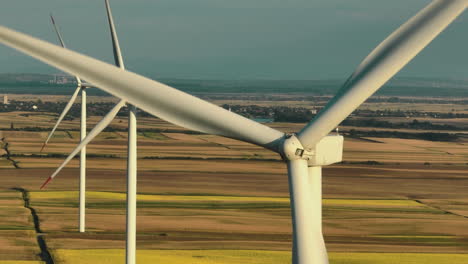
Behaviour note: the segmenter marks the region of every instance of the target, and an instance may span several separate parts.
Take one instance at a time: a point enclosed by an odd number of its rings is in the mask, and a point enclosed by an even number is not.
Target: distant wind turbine
[[[136,197],[137,175],[137,133],[136,114],[137,110],[135,106],[129,104],[128,129],[128,144],[127,167],[127,220],[126,231],[127,235],[126,242],[126,254],[127,264],[134,264],[136,260]],[[90,132],[71,153],[67,158],[48,180],[43,185],[41,189],[66,166],[71,159],[79,152],[86,148],[86,145],[92,140],[110,124],[122,107],[126,105],[126,101],[121,99],[114,107]],[[105,3],[112,42],[115,65],[123,70],[125,69],[120,47],[110,7],[109,1],[105,0]]]
[[[78,53],[60,48],[52,44],[0,26],[0,42],[69,73],[81,76],[96,86],[162,119],[189,129],[236,139],[261,146],[280,154],[287,165],[292,214],[293,232],[292,258],[294,264],[328,264],[328,258],[322,232],[322,194],[321,187],[322,171],[321,167],[341,161],[342,157],[343,137],[338,135],[327,135],[341,122],[410,61],[467,8],[468,0],[435,0],[394,32],[366,57],[336,95],[312,121],[296,134],[287,134],[251,120],[163,84]]]
[[[82,82],[78,76],[75,76],[77,83],[77,87],[75,91],[66,105],[53,128],[49,134],[46,140],[43,144],[41,148],[40,152],[42,152],[52,137],[57,128],[71,108],[77,97],[79,92],[81,91],[81,107],[80,130],[80,140],[83,140],[86,136],[86,89],[91,87],[91,85]],[[86,178],[86,146],[80,151],[80,167],[79,190],[79,232],[85,232],[85,206]],[[52,14],[50,14],[51,21],[57,35],[59,41],[62,47],[66,49],[66,46],[54,18]]]
[[[136,264],[136,218],[137,196],[137,118],[136,120],[137,108],[133,105],[128,105],[129,109],[128,124],[128,144],[127,167],[127,190],[126,235],[126,264]],[[125,68],[115,27],[109,1],[105,0],[107,15],[112,39],[115,63],[120,69],[124,70]],[[123,98],[121,102],[125,102]]]

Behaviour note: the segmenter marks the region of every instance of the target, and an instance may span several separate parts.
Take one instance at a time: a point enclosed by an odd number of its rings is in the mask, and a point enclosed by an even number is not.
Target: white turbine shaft
[[[308,164],[307,160],[301,159],[288,161],[289,186],[290,190],[291,209],[293,228],[293,264],[327,264],[328,260],[327,253],[322,233],[322,214],[321,167],[312,167],[308,168]]]
[[[311,204],[312,210],[314,214],[312,222],[313,226],[312,228],[316,230],[318,236],[317,241],[314,241],[317,247],[316,251],[317,257],[315,258],[324,262],[322,263],[328,263],[328,259],[327,252],[323,236],[322,225],[323,227],[322,219],[323,219],[322,215],[323,211],[322,202],[322,166],[313,166],[308,168],[308,174],[309,190],[311,197]]]
[[[80,143],[69,155],[57,169],[46,181],[41,187],[41,189],[43,188],[66,166],[84,147],[110,124],[117,114],[121,108],[125,105],[125,101],[121,100],[117,105],[115,105],[113,109],[94,127]]]
[[[298,135],[298,137],[304,147],[311,148],[322,138],[335,128],[342,121],[378,89],[383,85],[399,71],[465,10],[467,4],[467,0],[436,0],[431,3],[392,34],[385,40],[363,61],[337,94],[318,115],[315,119],[304,128]]]
[[[126,264],[136,264],[136,218],[137,196],[137,122],[136,115],[137,111],[136,107],[132,105],[128,105],[129,109],[128,124],[128,144],[127,167],[127,198],[126,245]],[[116,66],[122,69],[125,69],[118,38],[113,19],[109,1],[105,0],[107,14],[111,35],[114,57]]]
[[[136,264],[136,219],[137,197],[137,132],[136,107],[132,105],[129,105],[128,130],[128,149],[127,172],[127,223],[126,230],[127,234],[126,247],[126,264]]]
[[[85,198],[86,194],[86,145],[81,149],[80,156],[80,167],[79,190],[79,232],[85,232],[85,211],[86,203]],[[86,137],[86,120],[87,116],[86,109],[86,88],[81,88],[81,118],[80,122],[81,124],[80,133],[80,137],[82,143]]]

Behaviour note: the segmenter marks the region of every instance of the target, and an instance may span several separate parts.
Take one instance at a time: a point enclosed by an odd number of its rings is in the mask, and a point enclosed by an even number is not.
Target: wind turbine
[[[49,134],[46,140],[43,144],[41,148],[40,152],[42,152],[53,135],[59,125],[72,106],[75,101],[78,94],[81,90],[81,107],[80,130],[80,140],[83,140],[86,136],[86,89],[91,87],[91,85],[82,82],[78,76],[75,76],[77,83],[77,87],[75,91],[66,105],[53,128]],[[80,167],[79,190],[79,232],[85,232],[85,211],[86,173],[86,147],[81,149],[80,156]],[[62,47],[66,49],[66,46],[53,16],[54,15],[50,14],[51,21],[57,35],[59,41]]]
[[[135,263],[136,257],[136,203],[137,159],[137,133],[136,114],[137,110],[135,106],[129,104],[128,129],[128,144],[127,167],[127,212],[126,231],[127,235],[126,240],[126,263],[131,264]],[[120,110],[126,103],[126,101],[122,99],[90,132],[88,136],[83,138],[79,145],[75,149],[66,159],[55,173],[57,173],[79,152],[86,148],[86,145],[100,133],[106,127],[110,124]],[[119,42],[116,31],[109,2],[108,0],[105,0],[106,11],[111,35],[115,65],[123,70],[125,69]],[[41,188],[48,184],[46,182]]]
[[[128,105],[129,109],[128,124],[127,176],[127,188],[126,237],[126,264],[136,264],[136,226],[137,186],[137,118],[136,120],[137,108],[133,105]],[[115,27],[109,1],[105,0],[107,14],[110,30],[113,47],[115,63],[120,69],[124,70],[125,68]],[[110,123],[105,123],[101,124],[106,126]],[[125,103],[124,98],[120,102]],[[91,139],[96,136],[91,135]]]
[[[296,134],[286,134],[226,110],[207,102],[158,82],[69,50],[64,49],[24,34],[0,26],[0,42],[69,73],[81,76],[94,85],[156,116],[189,129],[236,139],[258,145],[278,153],[282,156],[288,168],[293,226],[293,264],[322,264],[329,263],[322,233],[321,174],[321,166],[328,165],[341,160],[343,138],[339,136],[327,136],[335,127],[412,59],[465,10],[468,0],[435,0],[393,33],[366,57],[336,95],[312,121]]]

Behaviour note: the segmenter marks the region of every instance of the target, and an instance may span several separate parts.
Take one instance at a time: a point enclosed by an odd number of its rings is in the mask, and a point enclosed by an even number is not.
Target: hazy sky
[[[373,48],[401,24],[430,2],[425,0],[210,0],[110,0],[127,68],[136,72],[158,78],[247,79],[345,79]],[[1,0],[0,19],[1,24],[49,41],[57,42],[48,17],[50,12],[54,14],[69,48],[112,63],[112,53],[103,0]],[[398,76],[435,77],[445,77],[468,80],[468,19],[466,12],[401,72]],[[0,46],[0,72],[54,73],[58,71],[6,47]]]

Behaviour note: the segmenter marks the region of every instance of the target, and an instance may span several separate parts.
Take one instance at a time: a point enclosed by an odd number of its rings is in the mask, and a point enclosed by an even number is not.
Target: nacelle
[[[320,140],[318,143],[308,156],[308,166],[323,166],[332,164],[337,163],[342,161],[343,151],[343,144],[344,140],[343,136],[339,135],[328,135]]]

